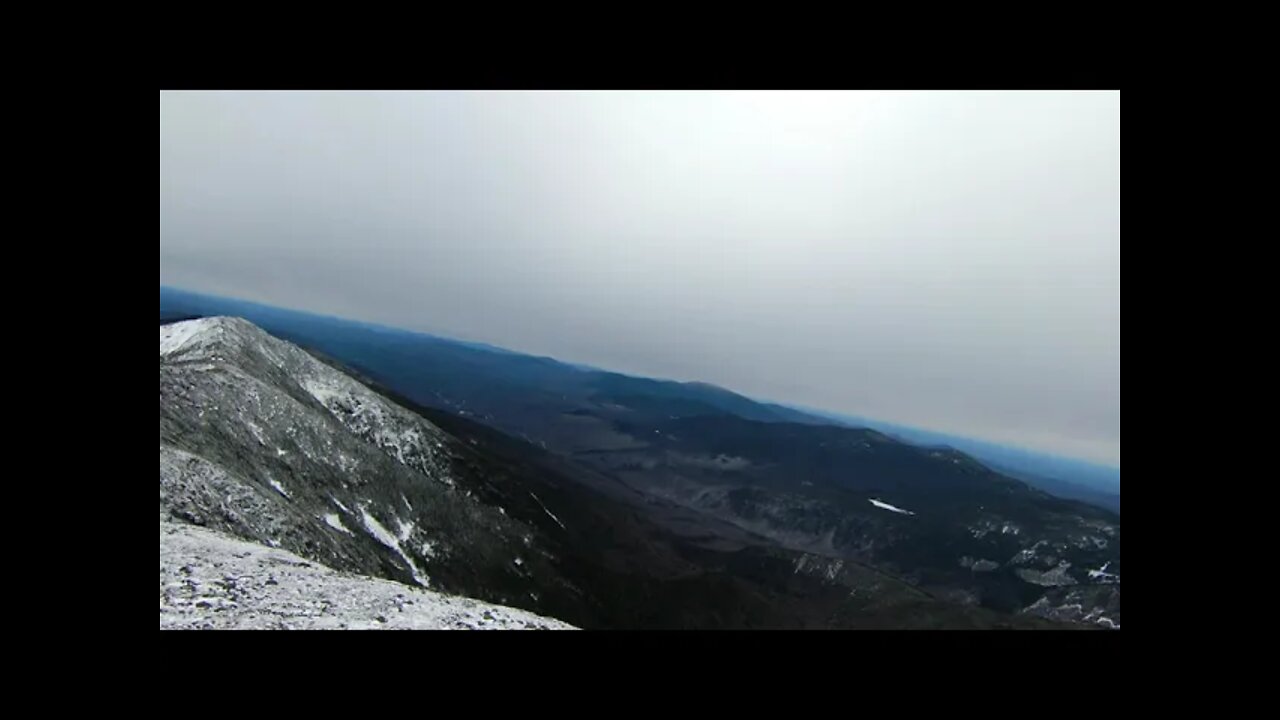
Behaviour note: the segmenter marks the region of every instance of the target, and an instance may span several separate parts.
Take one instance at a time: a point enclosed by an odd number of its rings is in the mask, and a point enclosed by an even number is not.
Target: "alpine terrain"
[[[161,628],[1119,628],[1120,527],[1116,512],[1049,495],[954,450],[918,447],[869,429],[840,426],[789,408],[762,404],[714,386],[633,378],[493,349],[335,321],[289,322],[283,311],[248,320],[220,315],[190,299],[166,313],[163,288],[160,345]]]

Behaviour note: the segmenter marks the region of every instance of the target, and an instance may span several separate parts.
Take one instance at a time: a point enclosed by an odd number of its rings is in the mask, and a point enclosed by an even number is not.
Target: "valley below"
[[[1120,516],[1099,507],[1049,495],[954,451],[916,447],[872,430],[835,426],[787,409],[756,403],[716,387],[649,380],[561,366],[550,361],[434,342],[391,342],[351,328],[321,332],[311,325],[264,322],[279,338],[248,321],[181,306],[166,313],[161,295],[161,627],[727,629],[1120,628]]]

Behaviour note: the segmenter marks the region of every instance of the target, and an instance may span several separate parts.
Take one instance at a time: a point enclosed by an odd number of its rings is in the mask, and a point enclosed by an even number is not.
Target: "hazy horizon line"
[[[610,373],[640,379],[688,384],[696,383],[720,388],[758,403],[778,405],[800,412],[817,413],[820,419],[833,420],[838,418],[820,416],[842,416],[852,421],[869,421],[915,431],[930,433],[966,441],[984,443],[1045,458],[1081,464],[1101,469],[1120,471],[1120,465],[1040,449],[985,437],[963,434],[951,430],[931,428],[916,424],[862,416],[854,411],[815,407],[807,403],[765,398],[749,395],[722,384],[701,379],[682,379],[645,375],[608,369],[555,356],[532,353],[495,344],[487,341],[392,325],[386,323],[279,305],[248,299],[181,287],[161,283],[160,289],[220,300],[224,300],[369,327],[389,330],[467,345],[480,346],[527,357],[550,360],[576,369]]]

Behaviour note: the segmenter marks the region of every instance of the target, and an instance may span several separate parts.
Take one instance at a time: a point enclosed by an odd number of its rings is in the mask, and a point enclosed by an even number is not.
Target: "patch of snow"
[[[248,420],[247,425],[251,433],[259,444],[259,445],[266,446],[266,441],[263,435],[262,429],[255,423]]]
[[[352,535],[351,531],[343,524],[340,516],[335,513],[328,513],[322,516],[323,521],[334,529],[349,535]]]
[[[202,319],[186,321],[160,326],[160,335],[159,339],[161,356],[170,355],[184,347],[188,342],[213,326],[208,317]]]
[[[415,581],[424,587],[429,587],[429,578],[423,575],[410,556],[402,549],[398,538],[394,536],[370,513],[366,507],[362,507],[360,511],[365,528],[377,541],[398,553],[408,566]]]
[[[397,519],[398,527],[397,537],[402,542],[408,540],[415,528],[414,523]]]
[[[398,541],[373,515],[368,512],[367,508],[362,507],[360,513],[366,530],[376,539],[382,544],[392,548],[398,548]]]
[[[878,500],[873,498],[868,501],[878,508],[901,514],[910,515],[914,515],[915,513]]]
[[[534,493],[530,492],[531,497],[538,503],[545,513],[563,529],[567,531],[567,529],[557,516],[550,511]]]
[[[1118,575],[1106,572],[1106,571],[1110,564],[1109,561],[1100,568],[1095,570],[1088,570],[1088,576],[1090,579],[1106,581],[1112,579],[1119,581],[1119,576]]]
[[[277,491],[282,495],[287,498],[291,497],[290,495],[280,482],[274,479],[270,479],[269,484]]]

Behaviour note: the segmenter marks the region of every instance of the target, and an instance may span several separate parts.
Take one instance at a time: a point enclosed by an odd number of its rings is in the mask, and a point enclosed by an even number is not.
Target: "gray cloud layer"
[[[454,336],[639,374],[709,381],[748,393],[1118,464],[1120,455],[1120,94],[1101,92],[727,92],[213,93],[161,93],[160,282]]]

